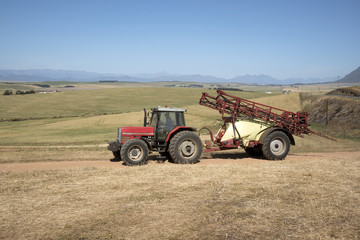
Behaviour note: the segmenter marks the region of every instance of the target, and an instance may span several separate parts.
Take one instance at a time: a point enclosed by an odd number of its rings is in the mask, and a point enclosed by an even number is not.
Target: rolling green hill
[[[145,87],[141,88],[122,88],[100,89],[81,91],[71,91],[54,93],[42,94],[0,96],[0,120],[15,120],[38,119],[69,117],[82,117],[98,115],[115,114],[140,111],[144,108],[148,108],[159,106],[180,107],[197,104],[204,89],[186,88],[162,88]],[[235,92],[232,94],[246,98],[255,98],[265,96],[265,93],[257,92]]]
[[[187,116],[187,125],[197,127],[213,124],[220,116],[216,111],[197,105],[203,89],[179,88],[144,88],[121,88],[72,91],[48,94],[43,94],[0,96],[0,135],[0,145],[36,144],[65,144],[102,143],[112,140],[115,136],[116,128],[121,126],[143,125],[143,108],[149,108],[158,106],[181,107],[188,109]],[[266,93],[254,92],[232,92],[230,93],[245,98],[264,97]],[[215,94],[214,90],[206,92]]]

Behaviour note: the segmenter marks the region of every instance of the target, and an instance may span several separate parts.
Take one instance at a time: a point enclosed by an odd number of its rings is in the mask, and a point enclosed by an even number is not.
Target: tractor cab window
[[[176,113],[174,112],[161,112],[160,114],[159,123],[159,127],[163,127],[169,129],[171,129],[178,125],[177,124]]]
[[[184,113],[182,112],[176,112],[177,126],[185,126],[185,124]]]
[[[158,113],[156,112],[154,112],[151,117],[149,126],[152,127],[154,127],[155,128],[157,124],[158,120]]]

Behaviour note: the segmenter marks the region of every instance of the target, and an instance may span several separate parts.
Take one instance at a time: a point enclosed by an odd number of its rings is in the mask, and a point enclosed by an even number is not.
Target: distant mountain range
[[[30,70],[0,70],[0,81],[22,81],[26,82],[55,81],[72,81],[77,82],[88,81],[105,81],[140,82],[176,81],[181,82],[215,83],[234,83],[251,84],[274,85],[303,84],[308,84],[330,82],[338,81],[336,77],[322,78],[310,78],[306,79],[300,78],[277,79],[268,75],[245,75],[232,78],[220,78],[208,75],[187,75],[171,74],[166,72],[154,73],[146,73],[130,75],[114,74],[110,73],[106,74],[92,72],[65,70],[41,69],[34,69]],[[360,66],[359,68],[345,77],[339,82],[360,82]]]

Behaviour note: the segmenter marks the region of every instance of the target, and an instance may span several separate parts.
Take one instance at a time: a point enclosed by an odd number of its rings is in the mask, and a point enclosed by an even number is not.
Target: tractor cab
[[[147,115],[145,110],[144,126],[154,127],[154,133],[155,141],[161,143],[165,142],[166,138],[167,138],[169,133],[177,127],[182,126],[186,126],[185,123],[184,112],[187,110],[179,108],[156,107],[158,108],[152,108],[150,113]]]

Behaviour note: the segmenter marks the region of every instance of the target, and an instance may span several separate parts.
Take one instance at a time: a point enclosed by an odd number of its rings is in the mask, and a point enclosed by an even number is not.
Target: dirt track
[[[10,163],[0,164],[0,171],[11,171],[16,172],[35,171],[46,170],[69,169],[89,167],[121,168],[125,168],[129,166],[123,166],[122,162],[113,162],[103,159],[105,160],[91,161],[65,161],[43,162],[19,163]],[[233,163],[234,164],[241,164],[256,163],[260,161],[268,161],[264,159],[249,158],[245,153],[241,154],[233,154],[229,153],[227,154],[218,154],[214,156],[216,158],[212,158],[209,156],[203,156],[200,161],[197,165],[225,164]],[[350,158],[356,157],[360,155],[360,152],[334,152],[332,153],[312,153],[290,154],[287,157],[284,161],[302,161],[318,159]],[[165,163],[158,163],[155,158],[151,158],[148,164],[173,164],[166,161]]]

